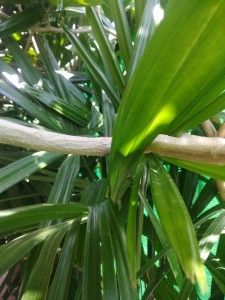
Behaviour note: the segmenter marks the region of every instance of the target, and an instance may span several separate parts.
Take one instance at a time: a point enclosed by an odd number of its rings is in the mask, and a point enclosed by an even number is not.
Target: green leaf
[[[79,105],[77,106],[67,103],[52,93],[44,91],[45,90],[38,89],[31,87],[26,86],[24,90],[33,96],[39,101],[55,111],[60,114],[72,121],[77,123],[79,125],[84,127],[87,123],[87,122],[89,115],[88,111]]]
[[[212,254],[211,253],[205,263],[206,266],[209,270],[214,280],[221,291],[225,294],[225,263],[218,258]]]
[[[143,0],[134,0],[135,8],[135,20],[137,25],[139,25],[142,15],[143,17],[143,12],[145,12],[147,8],[146,9],[145,3],[147,3]]]
[[[110,220],[108,220],[104,210],[104,205],[106,204],[103,204],[99,209],[99,223],[100,229],[101,247],[102,267],[102,271],[103,291],[104,299],[108,299],[115,300],[119,299],[116,274],[114,264],[114,248],[110,232]]]
[[[161,259],[166,255],[167,255],[171,247],[169,246],[171,245],[166,245],[168,246],[163,247],[163,249],[159,251],[157,255],[156,255],[151,259],[144,265],[141,268],[137,273],[137,277],[140,277],[152,267],[157,261]]]
[[[59,263],[55,272],[54,278],[52,283],[51,286],[48,298],[48,300],[63,299],[67,299],[67,295],[69,287],[70,279],[70,278],[72,271],[74,261],[75,245],[77,242],[77,237],[79,230],[79,222],[81,221],[74,221],[69,230],[67,234],[65,242],[62,249],[62,254],[61,252]]]
[[[135,288],[136,283],[137,263],[137,259],[138,259],[134,253],[137,253],[137,223],[136,221],[137,217],[138,195],[139,188],[141,176],[143,172],[143,169],[145,165],[144,163],[140,163],[137,168],[137,170],[135,174],[134,181],[132,186],[132,190],[130,200],[128,215],[126,232],[127,240],[127,248],[130,265],[131,274],[132,278],[132,282]]]
[[[64,229],[53,233],[47,237],[42,246],[41,251],[35,264],[34,268],[30,274],[29,279],[23,294],[21,300],[28,300],[32,299],[35,300],[39,300],[46,299],[48,292],[48,287],[50,280],[54,262],[57,254],[58,248],[68,228],[62,228]],[[43,268],[43,262],[45,263]]]
[[[41,37],[36,37],[37,44],[40,52],[40,57],[44,65],[46,71],[48,75],[48,78],[52,84],[55,94],[64,101],[77,107],[82,111],[82,109],[85,113],[89,112],[89,108],[87,105],[87,101],[84,97],[82,93],[77,87],[64,77],[60,73],[60,69],[57,62],[53,52],[51,51],[50,47],[45,39],[41,39]]]
[[[71,32],[68,27],[63,24],[61,24],[62,27],[67,37],[70,41],[75,47],[79,55],[87,67],[88,70],[102,88],[106,93],[112,102],[115,108],[117,108],[120,101],[119,96],[117,89],[113,86],[109,80],[102,71],[97,64],[93,56],[91,56],[89,52],[76,35]]]
[[[53,187],[52,188],[48,199],[48,203],[68,203],[71,199],[74,187],[74,182],[80,168],[80,156],[68,155],[66,159],[63,162],[56,176]]]
[[[46,239],[47,237],[55,232],[66,229],[70,226],[71,222],[65,222],[67,223],[63,223],[46,228],[38,230],[34,232],[26,234],[13,240],[8,243],[1,246],[0,247],[0,262],[1,260],[0,269],[0,274],[3,274],[13,266],[33,248],[40,243]]]
[[[90,211],[88,217],[86,237],[85,245],[84,258],[83,284],[82,291],[82,300],[97,299],[101,299],[101,291],[100,280],[101,276],[100,271],[100,247],[99,232],[98,213],[98,209],[95,207],[89,209]]]
[[[179,166],[186,169],[190,170],[194,172],[208,176],[215,179],[225,181],[225,166],[221,166],[203,163],[198,162],[194,162],[185,160],[181,160],[173,158],[166,158],[164,157],[165,160],[169,162]]]
[[[104,57],[104,60],[107,65],[109,72],[111,75],[121,94],[123,94],[122,93],[124,89],[124,79],[121,71],[120,70],[118,62],[114,52],[107,36],[100,19],[99,16],[94,8],[87,8],[86,11],[87,16],[92,28],[94,35],[99,46],[103,57]]]
[[[84,205],[76,203],[77,204],[43,204],[31,205],[12,209],[6,210],[0,210],[0,233],[7,232],[24,227],[25,226],[48,220],[55,220],[61,218],[78,218],[83,216],[87,216],[88,210]]]
[[[135,1],[135,18],[136,18],[139,13],[139,11],[143,10],[143,14],[138,28],[136,40],[135,41],[134,50],[132,53],[131,60],[129,64],[128,72],[127,76],[127,80],[129,80],[132,76],[136,68],[145,49],[147,44],[152,37],[155,32],[156,26],[155,21],[153,15],[153,10],[156,4],[159,3],[159,0],[147,0],[145,6],[143,2],[143,0],[139,0]],[[138,11],[136,11],[137,7]],[[139,15],[138,18],[139,20]]]
[[[40,104],[37,101],[36,103],[30,99],[29,99],[16,89],[11,87],[4,82],[4,81],[0,80],[0,92],[5,96],[12,100],[28,112],[34,117],[35,117],[41,121],[47,126],[52,129],[58,131],[63,131],[63,126],[55,116],[54,114],[50,113],[50,111],[46,109]],[[46,118],[46,115],[48,115],[48,118]]]
[[[115,258],[116,269],[119,287],[121,299],[137,299],[136,292],[132,284],[131,275],[128,261],[128,255],[126,249],[126,241],[125,232],[120,220],[116,209],[113,204],[109,201],[103,203],[104,211],[109,225],[110,231],[111,240],[113,244],[113,247]]]
[[[122,0],[112,0],[114,1],[109,1],[109,5],[111,10],[115,24],[117,35],[118,42],[122,56],[124,62],[125,68],[127,68],[129,64],[132,51],[132,45],[131,34],[128,22]]]
[[[34,85],[38,83],[41,78],[41,75],[35,67],[34,67],[29,59],[22,49],[21,49],[16,41],[11,37],[3,37],[2,40],[4,44],[8,49],[13,58],[16,63],[23,71],[23,75],[25,75],[27,81],[32,85]]]
[[[102,105],[103,115],[103,120],[104,136],[109,137],[113,136],[112,135],[113,130],[115,121],[115,111],[111,102],[105,93],[103,93]]]
[[[143,195],[143,194],[139,192],[139,195],[142,201],[152,223],[159,239],[159,240],[163,247],[167,247],[168,245],[168,239],[167,239],[165,230],[162,227],[162,225],[156,216],[154,212],[152,207],[149,204],[147,200]],[[178,286],[181,287],[183,280],[183,276],[181,268],[177,258],[172,248],[168,251],[167,255],[170,266]]]
[[[0,192],[2,192],[6,190],[22,180],[27,178],[27,177],[41,169],[45,168],[46,166],[56,160],[63,156],[60,154],[53,154],[42,151],[41,152],[37,152],[24,158],[18,160],[0,169]]]
[[[194,286],[192,282],[188,279],[186,278],[184,281],[182,286],[178,297],[177,296],[177,300],[183,300],[192,299],[190,298],[189,298],[194,288]]]
[[[161,222],[165,232],[166,232],[168,239],[176,254],[187,277],[193,282],[197,279],[203,293],[206,291],[207,284],[204,270],[202,262],[200,258],[199,250],[196,236],[192,222],[183,200],[175,184],[160,162],[153,156],[151,156],[150,161],[151,166],[150,170],[151,188],[153,199]]]
[[[216,182],[214,179],[209,179],[204,187],[198,195],[198,196],[193,205],[190,213],[193,219],[195,219],[198,215],[202,213],[207,206],[213,199],[218,193]]]
[[[222,232],[225,227],[225,212],[223,212],[218,216],[216,217],[207,229],[200,241],[199,245],[201,254],[200,254],[202,259],[205,261],[209,255],[214,245],[218,240]]]
[[[206,116],[200,112],[205,106],[205,102],[196,102],[196,98],[203,89],[202,97],[206,96],[209,92],[208,88],[204,89],[216,77],[219,81],[224,70],[225,46],[222,39],[225,20],[222,16],[225,8],[225,2],[221,0],[207,0],[201,3],[197,0],[189,1],[172,0],[168,3],[165,18],[160,24],[151,40],[147,45],[140,61],[134,73],[125,90],[114,129],[112,145],[110,156],[110,183],[114,202],[121,185],[127,176],[131,168],[137,163],[139,158],[147,147],[160,132],[170,134],[174,129],[174,125],[178,126],[176,132],[181,131],[187,125],[182,125],[182,121],[186,116],[190,109],[197,106],[199,117],[203,118]],[[218,106],[214,99],[222,93],[224,89],[221,85],[214,98],[210,98],[210,102],[214,108]],[[194,110],[192,115],[197,112]]]
[[[1,37],[12,34],[19,31],[23,31],[34,25],[38,22],[42,20],[45,16],[46,11],[43,5],[39,3],[38,5],[33,5],[18,13],[14,15],[7,20],[1,23],[0,26],[0,37]]]

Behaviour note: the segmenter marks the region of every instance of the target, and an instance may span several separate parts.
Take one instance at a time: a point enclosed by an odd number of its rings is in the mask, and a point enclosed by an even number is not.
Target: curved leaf
[[[88,215],[88,209],[84,205],[80,204],[40,204],[38,205],[31,205],[13,209],[5,210],[0,211],[0,233],[4,232],[8,232],[22,227],[28,225],[34,224],[42,221],[49,220],[55,220],[61,218],[76,218]]]
[[[33,248],[40,243],[46,239],[47,237],[55,232],[69,228],[71,222],[65,222],[67,223],[63,223],[46,228],[38,230],[34,232],[26,234],[13,240],[8,243],[1,246],[0,247],[0,274],[3,274],[13,266]]]
[[[202,262],[200,257],[197,239],[191,219],[183,200],[175,184],[160,162],[152,155],[150,161],[151,166],[150,170],[151,188],[153,199],[161,222],[165,232],[166,232],[168,239],[176,254],[187,277],[193,282],[197,279],[202,291],[204,292],[207,286],[205,274]]]
[[[43,19],[45,15],[46,11],[43,5],[39,3],[38,5],[33,5],[25,9],[25,10],[14,15],[4,22],[0,23],[0,37],[1,37],[12,34],[16,32],[25,30],[32,26]]]

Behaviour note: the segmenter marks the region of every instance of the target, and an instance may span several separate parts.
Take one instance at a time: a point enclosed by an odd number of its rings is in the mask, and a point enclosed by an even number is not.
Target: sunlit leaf
[[[196,236],[192,222],[189,214],[182,198],[175,184],[160,162],[152,156],[150,160],[151,168],[150,167],[151,187],[154,202],[161,222],[169,241],[175,252],[187,277],[193,282],[194,282],[196,278],[203,292],[206,291],[206,279],[202,262],[200,258],[199,250]]]
[[[223,63],[225,56],[225,45],[222,38],[225,21],[222,16],[225,8],[225,2],[210,0],[202,2],[195,0],[191,2],[187,0],[183,1],[174,0],[169,2],[163,19],[150,42],[147,46],[132,78],[126,88],[123,96],[113,134],[112,149],[110,155],[110,182],[112,190],[112,197],[114,201],[121,186],[133,165],[137,163],[139,158],[147,147],[159,133],[170,133],[174,130],[173,125],[179,121],[179,131],[186,127],[181,123],[191,108],[198,106],[198,115],[204,118],[205,114],[201,112],[206,103],[200,100],[209,93],[209,88],[205,89],[216,77],[219,82],[224,71]],[[217,107],[217,103],[210,97],[210,103],[220,111],[222,107]],[[221,85],[214,97],[218,96],[225,90]],[[196,98],[202,89],[201,99],[196,103]]]
[[[0,169],[0,192],[2,192],[34,173],[43,168],[54,161],[55,160],[61,157],[63,155],[57,154],[53,154],[42,151],[43,152],[37,152],[24,158],[18,160]],[[23,170],[22,172],[20,171]]]

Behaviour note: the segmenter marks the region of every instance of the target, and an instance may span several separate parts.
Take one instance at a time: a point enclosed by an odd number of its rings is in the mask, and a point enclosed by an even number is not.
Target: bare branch
[[[67,135],[28,127],[17,124],[1,119],[0,122],[0,143],[39,151],[44,150],[44,151],[67,154],[98,156],[104,156],[110,153],[109,152],[111,147],[111,138],[109,137],[92,138]],[[185,135],[181,137],[174,137],[163,135],[159,135],[146,150],[146,153],[153,152],[162,156],[207,163],[218,165],[225,165],[225,139],[212,137],[202,137],[189,135]]]
[[[202,129],[203,129],[207,137],[215,137],[217,136],[217,132],[212,122],[210,121],[212,120],[208,120],[204,121],[201,125]]]
[[[4,19],[8,19],[11,17],[2,11],[0,11],[0,18]]]
[[[218,136],[221,137],[225,138],[225,121],[220,127],[218,131]]]

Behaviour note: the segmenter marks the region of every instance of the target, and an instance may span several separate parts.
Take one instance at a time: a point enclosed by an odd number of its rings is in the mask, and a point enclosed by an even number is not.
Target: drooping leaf
[[[187,160],[182,160],[174,158],[163,158],[166,160],[169,162],[170,162],[183,168],[185,168],[194,172],[208,176],[215,179],[225,181],[225,166],[214,165],[205,163],[189,161]]]
[[[51,285],[50,291],[49,293],[48,300],[61,299],[67,299],[67,295],[69,287],[70,278],[73,266],[74,255],[75,251],[75,244],[77,241],[77,237],[79,230],[79,221],[75,221],[71,226],[67,234],[65,242],[62,249],[62,254],[61,252],[59,263],[56,270],[53,281]]]
[[[196,235],[194,229],[194,227],[187,209],[181,196],[175,184],[160,162],[153,155],[150,160],[151,168],[150,167],[151,188],[154,202],[161,222],[168,239],[178,258],[187,277],[194,283],[196,278],[203,292],[206,291],[207,284],[204,270],[199,251]]]
[[[14,33],[20,31],[26,30],[37,23],[38,22],[42,20],[45,16],[46,11],[43,5],[41,3],[39,4],[30,6],[21,12],[17,13],[4,22],[0,23],[0,37],[6,36]]]
[[[92,57],[89,52],[76,35],[71,32],[68,27],[63,24],[62,23],[62,27],[71,43],[74,45],[79,55],[82,59],[86,65],[88,70],[102,88],[106,93],[114,105],[115,108],[117,108],[120,101],[118,92],[117,90],[105,75],[96,63],[94,58],[92,54]]]
[[[47,237],[42,246],[40,253],[33,269],[30,274],[28,282],[22,296],[21,300],[27,300],[31,299],[36,300],[40,300],[45,299],[48,293],[48,287],[50,280],[53,267],[53,263],[54,263],[58,248],[61,241],[67,230],[67,228],[63,228],[65,229],[53,233]],[[43,268],[43,260],[45,264]]]
[[[45,167],[52,162],[57,159],[61,157],[63,155],[49,153],[42,151],[40,151],[27,156],[12,163],[0,169],[0,192],[2,192],[6,190],[17,183],[26,178],[32,174]],[[23,170],[23,172],[20,171]]]
[[[55,111],[60,114],[72,121],[76,122],[77,124],[81,126],[85,126],[87,124],[87,120],[89,116],[89,113],[87,109],[83,106],[82,107],[78,105],[76,106],[65,102],[61,99],[53,94],[40,89],[39,89],[34,88],[26,86],[24,90],[33,96],[39,101]]]
[[[1,276],[3,274],[13,266],[33,248],[37,245],[43,241],[50,235],[57,231],[64,230],[64,228],[69,228],[71,222],[65,222],[67,223],[63,223],[46,228],[35,231],[21,236],[13,240],[6,244],[0,246],[0,272]]]
[[[10,86],[4,82],[5,81],[0,80],[0,92],[5,96],[12,100],[17,104],[27,111],[32,116],[38,118],[41,122],[42,120],[43,124],[54,130],[63,132],[64,127],[56,117],[56,116],[48,111],[46,106],[46,109],[41,105],[37,102],[36,103],[25,96],[20,92],[16,89]],[[48,118],[46,118],[46,115],[48,115]]]
[[[143,195],[142,193],[139,193],[141,199],[152,223],[159,239],[160,243],[161,243],[163,248],[167,247],[168,245],[168,240],[165,231],[153,210],[153,209],[149,204],[147,200]],[[175,279],[178,286],[181,287],[183,280],[183,276],[181,268],[176,255],[175,254],[172,248],[171,247],[168,251],[167,255],[170,266]]]
[[[48,220],[54,220],[62,218],[77,218],[88,215],[88,209],[84,205],[76,203],[77,204],[47,204],[31,205],[23,207],[6,210],[0,210],[0,232],[9,232],[13,230],[21,228],[25,226]]]
[[[14,60],[17,64],[23,71],[23,75],[25,75],[27,81],[32,85],[34,85],[38,83],[41,78],[41,73],[35,68],[34,67],[28,57],[24,52],[19,46],[17,42],[11,37],[3,37],[2,40],[4,44],[9,50],[11,55],[12,55]],[[3,62],[0,63],[3,64]]]

